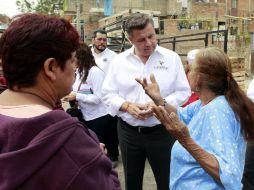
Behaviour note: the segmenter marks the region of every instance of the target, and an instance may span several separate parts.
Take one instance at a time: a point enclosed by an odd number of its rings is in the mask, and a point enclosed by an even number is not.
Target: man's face
[[[135,30],[132,31],[132,35],[130,38],[130,40],[135,47],[135,53],[140,57],[149,57],[154,51],[156,47],[157,43],[156,34],[154,29],[151,23],[148,23],[146,27],[144,29],[140,30],[135,29]]]
[[[93,40],[93,45],[95,49],[95,51],[102,52],[106,49],[107,45],[107,38],[106,34],[98,33],[97,33],[95,38]]]

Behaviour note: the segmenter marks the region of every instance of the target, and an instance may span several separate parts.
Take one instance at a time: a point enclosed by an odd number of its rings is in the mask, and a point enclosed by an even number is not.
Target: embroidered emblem
[[[163,63],[165,62],[160,60],[159,63],[161,65],[165,64]]]
[[[155,66],[154,65],[154,69],[159,70],[168,70],[167,64],[166,66],[165,63],[163,60],[159,60],[159,65]]]

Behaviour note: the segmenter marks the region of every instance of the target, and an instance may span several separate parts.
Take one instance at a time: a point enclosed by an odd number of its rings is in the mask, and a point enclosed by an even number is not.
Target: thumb
[[[141,86],[142,84],[143,89],[144,87],[144,85],[142,80],[137,78],[134,79],[137,81]]]

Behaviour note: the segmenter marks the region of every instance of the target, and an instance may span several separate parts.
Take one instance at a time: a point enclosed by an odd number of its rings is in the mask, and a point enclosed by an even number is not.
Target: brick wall
[[[192,16],[196,16],[202,18],[219,18],[224,16],[225,14],[225,4],[219,3],[193,3],[192,6],[191,10],[191,14]]]
[[[248,25],[248,31],[250,32],[254,32],[254,20],[252,21],[250,21]]]
[[[241,0],[239,1],[238,2],[238,16],[245,16],[243,17],[251,16],[251,14],[254,14],[254,0]]]
[[[89,25],[85,25],[85,34],[88,38],[89,40],[91,38],[92,32],[99,28],[98,23],[96,22],[91,23],[87,24]]]
[[[157,1],[151,0],[142,0],[144,1],[136,0],[130,0],[126,1],[120,0],[114,0],[113,3],[113,10],[114,14],[130,9],[135,9],[148,10],[159,11],[163,14],[161,15],[166,15],[168,7],[168,0],[155,0]]]

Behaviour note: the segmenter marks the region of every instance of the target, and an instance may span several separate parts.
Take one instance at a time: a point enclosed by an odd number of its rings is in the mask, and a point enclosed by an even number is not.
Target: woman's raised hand
[[[190,138],[189,132],[187,126],[181,121],[180,120],[176,114],[176,113],[173,112],[169,113],[166,111],[164,107],[160,106],[154,106],[153,109],[153,111],[156,117],[165,127],[168,132],[177,139],[180,143],[184,143],[187,138]]]
[[[140,79],[136,78],[135,80],[140,84],[142,85],[143,89],[144,89],[146,94],[147,94],[158,106],[161,101],[162,100],[163,100],[160,93],[160,89],[158,84],[153,73],[152,75],[151,73],[150,77],[151,83],[148,84],[147,80],[145,79],[147,78]]]

